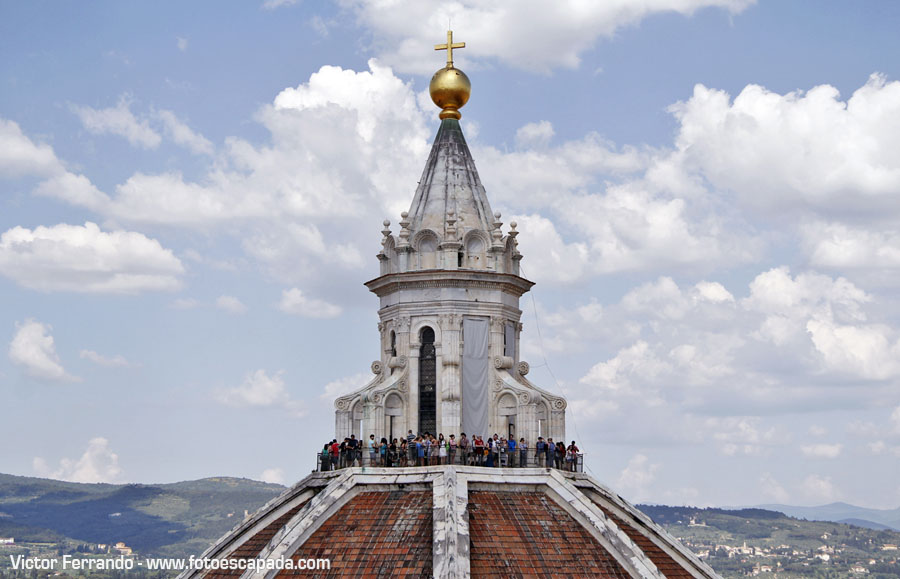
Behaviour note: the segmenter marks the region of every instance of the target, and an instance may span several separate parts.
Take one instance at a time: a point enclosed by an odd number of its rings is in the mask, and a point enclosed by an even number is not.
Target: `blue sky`
[[[170,481],[225,474],[293,483],[312,467],[312,454],[333,431],[333,396],[363,384],[377,351],[376,300],[361,283],[376,276],[381,221],[407,209],[437,127],[437,111],[426,96],[427,82],[445,58],[430,47],[444,39],[448,20],[467,47],[454,55],[474,84],[462,123],[493,207],[519,224],[524,273],[538,284],[524,301],[523,354],[538,385],[569,397],[569,432],[587,452],[590,472],[631,499],[674,504],[820,504],[838,500],[887,509],[900,503],[900,88],[900,6],[890,1],[636,0],[598,3],[365,1],[281,2],[251,3],[0,3],[0,335],[6,352],[0,359],[1,436],[7,441],[0,472],[88,481]]]

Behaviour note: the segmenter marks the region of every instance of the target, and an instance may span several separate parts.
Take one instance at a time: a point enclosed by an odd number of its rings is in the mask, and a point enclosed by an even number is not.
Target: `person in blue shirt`
[[[416,438],[415,443],[418,460],[418,466],[423,466],[424,464],[425,451],[425,447],[422,442],[421,438]]]
[[[535,460],[536,466],[541,467],[545,464],[546,444],[543,437],[538,437],[536,444],[536,453]]]
[[[517,447],[515,439],[512,437],[510,437],[507,443],[509,466],[514,467],[515,466],[516,452],[515,452]]]

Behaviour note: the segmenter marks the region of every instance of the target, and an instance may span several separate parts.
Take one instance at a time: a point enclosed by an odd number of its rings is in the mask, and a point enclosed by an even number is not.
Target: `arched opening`
[[[505,393],[498,402],[498,414],[501,420],[501,424],[507,438],[515,439],[516,435],[517,402],[515,397],[509,393]]]
[[[466,248],[467,260],[466,267],[470,269],[484,269],[485,253],[485,243],[479,235],[470,235],[466,242]]]
[[[436,365],[435,334],[433,329],[429,327],[424,327],[421,333],[421,343],[419,361],[419,433],[427,433],[436,434]]]
[[[352,422],[351,434],[355,434],[358,441],[363,439],[362,425],[364,416],[363,411],[363,405],[361,402],[357,402],[353,407],[351,412]]]
[[[418,253],[419,269],[435,269],[437,266],[437,250],[439,243],[438,237],[432,231],[425,231],[420,234],[416,248]]]
[[[405,434],[404,430],[404,426],[401,422],[403,414],[402,403],[400,396],[395,393],[390,393],[385,400],[384,414],[385,416],[385,431],[388,441],[399,438]]]
[[[391,357],[396,357],[397,355],[396,344],[396,335],[395,331],[392,330],[390,334],[390,341]]]

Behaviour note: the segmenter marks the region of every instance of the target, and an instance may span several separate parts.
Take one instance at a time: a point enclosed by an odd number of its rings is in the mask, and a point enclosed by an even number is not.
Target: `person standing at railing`
[[[515,467],[517,455],[516,451],[517,449],[517,445],[514,437],[510,437],[507,442],[508,460],[508,467]]]
[[[422,437],[418,437],[415,441],[415,447],[417,455],[417,462],[418,466],[423,466],[427,463],[425,461],[427,456],[425,442]]]
[[[579,450],[575,443],[574,439],[571,444],[567,449],[567,454],[566,458],[567,464],[567,469],[572,472],[576,472],[577,461]]]
[[[546,448],[546,444],[543,437],[538,437],[536,444],[535,466],[539,467],[543,467],[545,463]]]
[[[474,440],[473,444],[475,456],[475,464],[478,466],[483,466],[485,445],[481,437],[477,435],[474,435]]]
[[[453,433],[449,436],[448,447],[448,464],[455,464],[455,458],[458,448],[458,444]]]
[[[331,442],[326,442],[320,454],[320,471],[325,472],[330,471],[331,463],[331,455],[330,448]]]
[[[552,468],[554,465],[555,448],[555,444],[552,438],[548,437],[545,447],[545,464],[547,468]]]
[[[519,467],[527,467],[527,452],[528,448],[524,437],[520,439],[518,444],[519,454]]]
[[[469,457],[468,455],[470,442],[463,431],[459,441],[460,464],[467,465],[469,461]]]
[[[339,446],[336,439],[333,439],[330,447],[331,453],[331,470],[336,470],[338,466],[340,453]]]

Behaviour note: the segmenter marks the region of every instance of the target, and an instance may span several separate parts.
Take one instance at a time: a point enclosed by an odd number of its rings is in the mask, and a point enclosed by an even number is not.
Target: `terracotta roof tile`
[[[362,577],[386,577],[394,575],[417,577],[432,577],[432,491],[364,491],[352,499],[319,527],[292,557],[296,561],[302,558],[330,558],[332,570],[314,572],[317,577],[351,576]],[[277,577],[289,577],[293,573],[282,570]],[[296,571],[295,575],[312,576],[309,571]]]
[[[257,557],[277,532],[288,523],[291,518],[308,502],[304,501],[273,521],[242,544],[229,555],[228,559],[249,559]],[[233,570],[219,570],[207,572],[206,577],[210,579],[221,579],[239,577],[243,571],[239,569]]]
[[[650,559],[663,574],[668,578],[689,578],[693,577],[691,573],[685,569],[668,554],[640,531],[617,516],[604,506],[598,505],[608,517],[612,519],[618,527],[624,531],[631,539]]]
[[[608,552],[568,513],[542,492],[470,491],[468,504],[471,545],[470,555],[472,577],[608,577],[627,578],[628,574]]]

